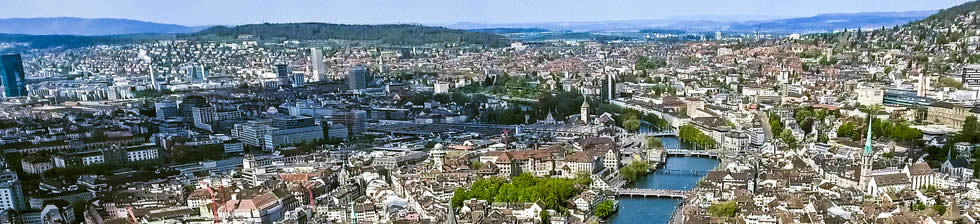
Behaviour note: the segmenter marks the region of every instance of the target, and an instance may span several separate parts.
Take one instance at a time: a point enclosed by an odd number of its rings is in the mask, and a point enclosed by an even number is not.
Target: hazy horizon
[[[214,25],[234,25],[264,23],[317,22],[350,24],[407,24],[450,25],[460,23],[489,24],[521,24],[594,22],[648,20],[701,20],[730,21],[772,19],[815,16],[821,14],[842,13],[897,12],[939,10],[967,2],[966,0],[941,0],[931,1],[909,0],[872,0],[859,2],[840,0],[798,2],[794,1],[756,0],[653,1],[631,0],[616,0],[597,2],[569,2],[554,0],[527,2],[515,0],[490,1],[412,0],[405,1],[369,0],[364,1],[306,0],[267,2],[256,0],[218,0],[198,2],[191,0],[177,0],[165,2],[149,1],[106,0],[102,1],[82,0],[76,1],[34,0],[2,3],[7,7],[19,9],[5,14],[4,18],[19,18],[62,17],[131,19],[150,22],[191,26]]]

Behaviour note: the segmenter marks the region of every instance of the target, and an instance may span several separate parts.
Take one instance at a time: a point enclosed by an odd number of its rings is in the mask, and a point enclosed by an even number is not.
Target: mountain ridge
[[[63,35],[96,36],[149,33],[162,33],[166,34],[181,33],[189,33],[196,32],[209,26],[188,26],[150,22],[130,19],[112,18],[90,18],[68,17],[40,17],[38,18],[8,18],[0,19],[0,33],[13,34],[40,35]]]

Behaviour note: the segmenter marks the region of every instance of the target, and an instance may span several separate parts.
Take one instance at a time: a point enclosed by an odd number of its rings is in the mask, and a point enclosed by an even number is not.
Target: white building
[[[857,104],[867,106],[876,105],[882,105],[884,98],[884,90],[882,89],[870,87],[865,87],[856,89],[857,97]]]

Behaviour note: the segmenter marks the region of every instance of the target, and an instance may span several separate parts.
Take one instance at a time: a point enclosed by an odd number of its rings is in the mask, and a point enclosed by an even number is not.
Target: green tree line
[[[476,180],[468,189],[458,188],[451,200],[454,208],[460,208],[464,200],[472,199],[485,200],[489,202],[512,202],[521,203],[536,202],[540,199],[544,204],[545,209],[553,209],[560,212],[564,206],[564,202],[573,197],[579,193],[579,188],[576,187],[575,180],[569,179],[536,177],[528,173],[523,173],[509,181],[500,177],[494,177]]]

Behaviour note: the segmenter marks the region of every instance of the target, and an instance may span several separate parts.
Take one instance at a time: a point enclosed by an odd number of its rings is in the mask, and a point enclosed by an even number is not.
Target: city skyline
[[[679,2],[623,0],[611,2],[581,2],[573,4],[554,0],[527,2],[520,1],[468,2],[457,2],[445,0],[419,1],[397,1],[377,0],[350,2],[336,1],[294,1],[272,2],[249,0],[230,2],[225,0],[200,2],[182,0],[165,2],[113,1],[69,1],[40,0],[23,2],[7,2],[7,7],[23,9],[5,14],[4,18],[69,17],[92,18],[116,18],[192,26],[211,25],[233,25],[263,23],[314,22],[353,24],[376,24],[409,23],[433,25],[447,25],[460,23],[505,24],[528,23],[592,22],[642,20],[696,20],[737,21],[803,17],[832,13],[889,12],[937,10],[967,2],[963,0],[918,1],[910,0],[878,0],[855,2],[839,0],[811,2],[757,0]]]

